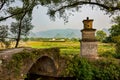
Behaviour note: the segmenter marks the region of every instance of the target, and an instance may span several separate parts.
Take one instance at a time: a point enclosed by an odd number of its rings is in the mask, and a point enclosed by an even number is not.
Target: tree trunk
[[[20,34],[19,36],[16,40],[15,48],[17,48],[19,44],[20,38]]]
[[[15,48],[17,48],[19,44],[19,42],[21,38],[21,31],[22,21],[25,15],[26,15],[26,11],[21,18],[20,20],[19,29],[18,28],[19,32],[18,30],[18,36],[17,36]]]
[[[19,44],[20,39],[21,35],[20,37],[21,33],[21,31],[22,19],[20,20],[19,29],[18,36],[17,36],[15,48],[17,48]]]

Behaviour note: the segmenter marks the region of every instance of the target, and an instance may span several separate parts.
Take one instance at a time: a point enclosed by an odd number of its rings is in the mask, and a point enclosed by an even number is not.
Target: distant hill
[[[42,31],[34,33],[34,35],[30,35],[30,36],[35,37],[48,38],[81,38],[81,34],[80,30],[76,29],[54,29],[52,30]],[[33,33],[32,32],[32,34],[33,34]]]
[[[41,31],[34,33],[32,32],[30,35],[30,37],[35,37],[48,38],[81,38],[81,31],[78,29],[52,29],[54,30]],[[107,28],[103,28],[102,30],[108,35],[110,34]]]

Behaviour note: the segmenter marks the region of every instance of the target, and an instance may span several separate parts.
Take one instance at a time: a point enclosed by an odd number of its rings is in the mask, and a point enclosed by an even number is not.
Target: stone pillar
[[[86,20],[83,20],[84,27],[85,28],[81,30],[82,34],[82,39],[80,43],[81,47],[81,57],[92,58],[97,58],[97,40],[95,38],[95,31],[97,30],[92,28],[93,19],[89,19],[88,16]]]

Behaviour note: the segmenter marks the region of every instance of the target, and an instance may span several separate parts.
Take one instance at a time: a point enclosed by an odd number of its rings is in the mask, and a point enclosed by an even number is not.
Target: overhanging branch
[[[2,2],[1,0],[0,11],[2,9],[5,4],[5,1],[7,0],[3,0]]]
[[[102,4],[95,2],[91,2],[79,1],[80,2],[76,2],[63,6],[62,6],[59,8],[55,10],[50,9],[52,10],[50,11],[54,11],[54,13],[63,9],[70,8],[73,6],[74,7],[78,6],[79,5],[83,5],[87,4],[94,5],[101,7],[104,9],[108,10],[109,12],[109,10],[113,11],[120,10],[120,7],[116,6],[117,7],[112,6],[108,6],[104,4]]]
[[[23,8],[23,10],[19,12],[15,13],[5,17],[1,17],[0,20],[1,21],[5,20],[14,16],[17,15],[28,12],[31,10],[32,10],[33,6],[34,5],[30,5],[29,7],[29,5],[25,8]],[[35,4],[35,0],[31,3],[34,4]]]

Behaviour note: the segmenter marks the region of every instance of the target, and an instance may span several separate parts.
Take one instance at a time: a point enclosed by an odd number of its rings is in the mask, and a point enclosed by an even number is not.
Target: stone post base
[[[80,52],[81,57],[90,58],[97,58],[98,57],[97,52],[97,41],[93,42],[89,42],[81,41],[81,54]]]

